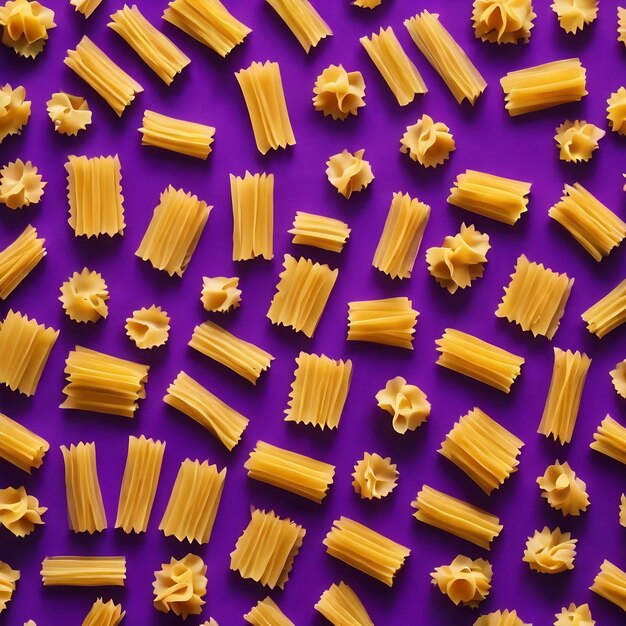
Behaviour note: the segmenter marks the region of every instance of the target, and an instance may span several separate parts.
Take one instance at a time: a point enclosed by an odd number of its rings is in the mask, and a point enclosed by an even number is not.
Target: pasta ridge
[[[260,601],[246,614],[243,617],[246,621],[254,626],[295,626],[293,622],[285,615],[274,601],[268,595],[264,600]]]
[[[38,173],[38,168],[29,161],[25,162],[18,158],[14,161],[9,163],[0,169],[0,202],[9,208],[14,210],[30,206],[32,204],[38,204],[44,194],[44,188],[47,184]]]
[[[37,525],[43,525],[42,515],[48,510],[47,507],[40,506],[37,498],[27,493],[23,486],[18,488],[8,487],[0,490],[0,526],[3,526],[16,537],[24,537],[30,535],[35,529]]]
[[[293,226],[288,232],[293,235],[292,244],[306,245],[338,253],[342,251],[350,235],[351,230],[346,223],[340,220],[320,215],[299,211],[297,211],[294,219]]]
[[[442,594],[446,595],[456,606],[460,604],[472,608],[477,608],[482,601],[489,595],[493,573],[491,565],[487,560],[481,559],[474,560],[459,554],[450,564],[438,567],[430,574],[432,584],[437,586]]]
[[[6,300],[14,290],[30,273],[47,254],[45,247],[45,239],[38,237],[38,231],[30,224],[17,238],[3,250],[0,250],[0,300]]]
[[[363,604],[352,588],[342,581],[337,584],[333,584],[323,592],[320,598],[313,607],[322,615],[334,626],[375,626]]]
[[[429,418],[431,407],[426,395],[419,387],[408,383],[404,377],[398,376],[387,381],[385,388],[377,392],[375,398],[380,408],[392,415],[392,427],[398,434],[405,434],[407,430],[414,431]]]
[[[126,560],[124,556],[56,556],[54,557],[45,557],[42,563],[41,575],[43,586],[124,586],[126,577]]]
[[[41,467],[45,455],[50,447],[48,442],[25,427],[2,413],[0,413],[0,457],[26,472],[30,474],[32,469]]]
[[[333,34],[331,29],[308,0],[265,0],[274,9],[294,35],[302,46],[306,53],[309,53],[311,48],[317,46],[322,39]]]
[[[7,82],[0,90],[0,145],[7,136],[18,134],[16,135],[20,135],[22,130],[29,120],[31,113],[31,101],[26,100],[26,91],[23,86],[19,86],[14,89]]]
[[[626,465],[626,428],[609,415],[606,415],[598,427],[597,432],[593,435],[594,441],[590,444],[590,448],[622,463]]]

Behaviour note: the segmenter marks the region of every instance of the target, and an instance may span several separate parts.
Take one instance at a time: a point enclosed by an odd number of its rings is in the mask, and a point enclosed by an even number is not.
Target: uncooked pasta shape
[[[47,102],[47,111],[57,133],[76,136],[80,130],[84,130],[92,121],[92,113],[85,98],[73,95],[63,92],[57,92],[52,94],[51,98]]]
[[[618,27],[618,42],[623,43],[626,47],[626,9],[622,7],[617,7]]]
[[[536,14],[533,11],[532,0],[474,0],[472,17],[475,36],[487,42],[503,44],[523,42],[528,43]]]
[[[540,335],[552,340],[558,328],[575,280],[564,273],[560,274],[535,262],[530,262],[523,253],[518,258],[508,286],[504,287],[504,295],[495,313],[496,317],[505,318],[510,322],[518,324],[524,331],[530,331],[534,337]]]
[[[451,152],[455,150],[455,142],[448,126],[442,122],[435,122],[428,114],[423,114],[415,124],[408,126],[401,140],[400,152],[408,154],[412,160],[418,162],[425,167],[436,167],[444,163],[449,157]]]
[[[473,106],[488,84],[463,50],[439,20],[439,15],[424,11],[403,22],[414,42],[447,85],[459,104],[466,99]]]
[[[0,614],[7,608],[7,605],[11,600],[16,588],[16,582],[20,579],[21,573],[19,570],[14,570],[6,563],[0,560]]]
[[[390,25],[385,30],[381,27],[378,34],[372,33],[369,38],[365,36],[360,38],[360,42],[370,58],[389,87],[400,106],[404,106],[412,102],[417,94],[425,94],[428,90],[421,75],[402,47]]]
[[[143,307],[133,312],[132,316],[126,319],[125,331],[127,335],[139,349],[150,349],[164,345],[167,341],[169,336],[170,322],[170,316],[159,306],[153,305],[148,308]]]
[[[359,460],[354,467],[355,472],[351,475],[354,479],[352,484],[356,493],[363,499],[381,499],[387,496],[395,489],[399,475],[396,465],[391,463],[391,457],[384,458],[376,453],[371,454],[365,451],[363,459]]]
[[[554,622],[554,626],[595,626],[596,622],[592,618],[591,612],[588,604],[586,603],[578,606],[574,603],[570,603],[569,607],[563,607],[559,613],[555,614],[556,621]]]
[[[227,312],[239,307],[241,299],[241,291],[238,287],[239,283],[239,277],[209,277],[203,276],[203,287],[201,293],[201,301],[205,310],[211,312]]]
[[[37,230],[29,224],[18,238],[3,250],[0,250],[0,300],[5,300],[13,291],[28,275],[46,255],[44,244],[46,239],[38,238]]]
[[[31,112],[31,101],[26,99],[26,91],[23,86],[19,86],[14,89],[7,82],[0,90],[0,145],[7,136],[18,134],[16,135],[20,135],[23,128],[28,122]]]
[[[393,194],[393,198],[387,215],[383,230],[373,257],[372,265],[392,278],[410,278],[423,236],[431,211],[430,206],[409,195],[397,192]]]
[[[599,0],[554,0],[550,7],[557,15],[560,27],[567,33],[576,34],[578,30],[583,30],[585,26],[593,22],[597,17]]]
[[[590,588],[592,591],[626,611],[626,573],[611,562],[605,559],[602,564],[599,572],[595,578],[593,584]]]
[[[49,442],[0,412],[0,458],[5,460],[26,472],[30,474],[32,469],[38,468],[42,465],[44,456],[49,449]]]
[[[612,93],[610,97],[607,101],[608,106],[607,111],[607,118],[612,130],[622,135],[626,135],[626,88],[620,87],[616,92]]]
[[[598,427],[597,432],[593,434],[594,441],[589,445],[593,449],[626,465],[626,428],[608,414],[602,421]]]
[[[357,7],[362,8],[373,9],[381,5],[383,0],[354,0],[352,4]]]
[[[493,573],[492,566],[487,560],[481,559],[473,560],[466,556],[459,555],[448,565],[437,567],[431,574],[433,584],[456,605],[460,604],[472,608],[477,608],[482,601],[489,595]]]
[[[209,618],[209,620],[204,622],[199,626],[219,626],[219,625],[213,618]]]
[[[408,383],[404,377],[398,376],[387,381],[385,388],[378,391],[375,397],[379,407],[392,416],[392,427],[398,434],[404,434],[408,431],[414,431],[426,421],[430,414],[431,406],[425,393],[418,387]]]
[[[350,235],[351,230],[346,223],[340,220],[320,215],[299,211],[297,211],[294,219],[293,226],[288,232],[293,235],[292,242],[294,244],[310,246],[333,252],[341,253]]]
[[[364,159],[364,148],[351,154],[346,148],[342,152],[332,155],[326,163],[327,167],[326,174],[329,181],[345,198],[349,199],[354,192],[358,192],[368,187],[370,183],[374,180],[374,175],[369,161]]]
[[[70,4],[74,6],[76,12],[80,12],[85,18],[89,18],[96,8],[101,4],[102,0],[70,0]]]
[[[542,492],[541,495],[553,509],[560,510],[564,516],[570,515],[577,516],[586,511],[589,504],[589,499],[586,489],[586,483],[579,478],[567,462],[560,463],[557,459],[554,464],[547,467],[544,475],[537,478],[537,482]]]
[[[473,626],[531,626],[533,625],[524,623],[515,610],[510,611],[506,609],[500,612],[500,610],[487,614],[481,616],[474,622]]]
[[[330,116],[334,119],[344,120],[350,115],[357,115],[359,108],[365,106],[365,82],[360,71],[347,72],[342,65],[335,65],[331,64],[317,77],[313,91],[315,95],[313,99],[313,104],[316,110],[323,112],[324,116]]]
[[[581,318],[587,323],[587,330],[601,338],[625,322],[626,322],[626,280],[624,280],[606,295],[584,312],[582,313]]]
[[[43,525],[42,515],[48,510],[47,507],[40,506],[37,498],[27,493],[24,487],[15,488],[11,487],[0,489],[0,526],[3,526],[16,537],[24,537],[31,534],[37,525]]]
[[[615,368],[610,371],[611,380],[616,391],[622,398],[626,398],[626,359],[616,364]]]
[[[555,138],[559,154],[560,160],[573,163],[586,162],[592,158],[594,152],[598,147],[598,142],[606,135],[605,131],[594,125],[583,120],[579,120],[571,121],[567,120],[557,128]]]
[[[363,604],[352,588],[342,581],[337,584],[333,584],[323,592],[320,598],[313,607],[334,626],[375,626]]]
[[[492,542],[499,535],[503,528],[498,517],[471,504],[451,496],[425,485],[410,505],[417,510],[413,515],[417,520],[461,538],[489,550]]]
[[[68,50],[64,63],[71,69],[101,96],[113,109],[119,117],[132,102],[137,94],[143,91],[143,87],[105,54],[88,36],[84,35],[74,50]]]
[[[7,0],[4,5],[0,7],[0,26],[3,27],[2,42],[5,46],[13,48],[18,55],[28,58],[35,58],[43,49],[48,39],[48,31],[56,27],[54,20],[55,12],[38,2],[29,0]]]
[[[311,48],[316,47],[320,41],[324,38],[332,35],[333,33],[329,26],[322,18],[313,6],[308,0],[265,0],[272,7],[285,23],[297,39],[306,52],[309,53]]]
[[[225,468],[218,472],[216,465],[209,465],[208,461],[200,462],[196,460],[185,459],[181,465],[169,499],[167,507],[159,526],[166,537],[173,536],[180,541],[187,540],[190,544],[194,541],[200,544],[207,544],[210,539],[222,495],[227,470]]]
[[[619,517],[619,522],[622,527],[626,527],[626,494],[622,494],[620,498]]]
[[[281,610],[272,599],[268,595],[264,600],[260,601],[246,614],[243,617],[248,623],[254,626],[296,626]]]
[[[94,603],[84,620],[81,626],[118,626],[126,614],[122,609],[121,604],[115,604],[112,599],[105,603],[103,602],[102,598],[98,598]]]
[[[60,289],[61,294],[59,298],[65,312],[72,320],[80,323],[95,322],[102,318],[108,318],[108,304],[109,294],[108,287],[102,275],[85,267],[80,273],[76,272],[63,283]]]
[[[196,248],[213,207],[200,200],[194,195],[181,189],[175,189],[171,184],[160,195],[160,201],[154,211],[149,225],[135,254],[144,261],[149,261],[154,268],[167,272],[171,276],[175,275],[182,277]]]
[[[44,188],[47,183],[42,181],[42,176],[38,173],[38,168],[29,161],[25,162],[18,158],[13,162],[9,163],[0,169],[0,202],[9,208],[14,210],[30,206],[32,204],[38,204],[44,193]]]
[[[489,236],[476,230],[473,225],[467,226],[462,222],[459,234],[452,236],[446,236],[441,246],[429,248],[426,252],[426,260],[429,272],[441,286],[453,294],[460,288],[464,289],[471,286],[472,281],[483,276],[484,266],[487,262],[487,254],[490,248]]]
[[[567,103],[580,101],[588,93],[586,89],[586,70],[582,65],[579,58],[570,58],[538,65],[507,73],[500,81],[501,86],[505,95],[506,109],[511,117],[552,107]]]
[[[9,310],[0,328],[0,383],[5,385],[12,390],[28,396],[34,395],[51,352],[59,335],[59,331],[37,323],[36,319],[31,319],[20,313]]]
[[[251,513],[251,520],[236,543],[235,549],[230,555],[230,569],[238,572],[243,579],[251,579],[271,589],[276,587],[283,589],[289,577],[295,558],[299,551],[306,533],[305,529],[288,518],[281,518],[272,511],[268,512],[254,508]]]
[[[265,63],[254,62],[247,68],[234,73],[241,89],[249,115],[257,147],[260,152],[265,155],[270,149],[286,148],[297,143],[292,128],[287,107],[279,65],[277,62],[266,61]]]
[[[78,586],[82,587],[103,586],[124,586],[126,578],[126,560],[124,556],[58,556],[54,557],[45,557],[42,563],[41,575],[43,586]]]
[[[524,553],[523,561],[528,563],[532,570],[546,574],[557,574],[574,568],[575,550],[577,539],[571,539],[570,532],[561,532],[560,527],[552,531],[547,526],[541,531],[535,531],[534,535],[528,539]]]
[[[206,565],[200,556],[189,553],[181,559],[171,558],[169,563],[163,563],[161,570],[154,572],[156,578],[153,583],[154,593],[154,605],[157,610],[164,613],[172,612],[176,615],[185,619],[190,615],[199,615],[206,601],[203,599],[207,592]]]

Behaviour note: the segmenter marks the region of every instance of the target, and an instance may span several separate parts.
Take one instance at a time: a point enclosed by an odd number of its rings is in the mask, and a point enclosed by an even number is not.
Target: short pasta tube
[[[626,428],[608,414],[602,421],[593,437],[594,441],[590,444],[590,448],[626,465]]]
[[[246,614],[242,617],[253,626],[295,626],[295,624],[287,617],[273,600],[268,595],[264,600],[260,601]]]
[[[323,592],[320,598],[313,607],[334,626],[375,626],[360,599],[349,585],[342,581],[338,584],[333,584]]]
[[[350,235],[351,230],[346,223],[340,220],[324,216],[298,211],[297,211],[293,224],[293,228],[287,231],[293,235],[292,244],[305,245],[333,252],[341,253]]]
[[[622,570],[611,562],[605,559],[602,564],[599,572],[594,579],[593,585],[589,588],[594,592],[619,607],[626,612],[626,571]]]
[[[81,587],[104,586],[124,586],[126,578],[126,558],[122,556],[56,556],[43,559],[41,573],[43,586],[76,586]]]
[[[33,226],[29,225],[16,240],[0,252],[0,300],[6,300],[14,290],[30,273],[46,255],[46,250],[44,246],[45,239],[38,237],[37,231]]]
[[[308,0],[265,0],[276,12],[281,18],[297,39],[305,51],[308,53],[312,47],[316,47],[322,39],[333,34],[331,29]]]
[[[581,317],[587,325],[587,330],[592,333],[601,338],[613,330],[626,322],[626,280],[624,280],[592,306],[582,313]]]
[[[0,412],[0,457],[10,463],[28,473],[42,465],[44,456],[50,447],[48,441],[28,429],[4,414]]]

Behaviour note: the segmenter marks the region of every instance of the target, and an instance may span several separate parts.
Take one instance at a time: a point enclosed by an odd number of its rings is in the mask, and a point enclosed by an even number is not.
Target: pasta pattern
[[[126,614],[122,609],[121,604],[115,604],[112,599],[105,603],[103,602],[102,598],[98,598],[94,603],[84,620],[81,626],[118,626]]]
[[[597,142],[605,136],[605,131],[594,125],[583,120],[579,120],[571,121],[567,120],[557,128],[555,138],[559,152],[560,160],[573,163],[586,162],[590,160],[595,150],[599,147]]]
[[[313,607],[334,626],[375,626],[360,599],[352,589],[352,588],[342,581],[337,584],[333,584],[323,592],[320,598]]]
[[[547,467],[544,475],[537,478],[537,482],[542,492],[541,495],[553,509],[560,510],[564,516],[570,515],[577,516],[586,511],[589,504],[589,499],[586,489],[586,483],[579,478],[567,462],[561,464],[558,460],[553,464]]]
[[[295,626],[293,622],[285,615],[272,599],[268,596],[263,600],[258,602],[248,613],[243,616],[246,621],[254,626]]]
[[[380,499],[387,496],[395,489],[399,473],[396,465],[391,463],[391,457],[384,458],[375,453],[371,454],[365,451],[363,459],[359,460],[354,467],[355,472],[351,475],[354,479],[352,484],[356,493],[363,499]]]
[[[3,526],[16,537],[24,537],[30,535],[34,530],[37,525],[43,525],[42,515],[48,510],[47,507],[40,506],[37,498],[27,493],[24,487],[15,488],[11,487],[0,489],[0,526]]]
[[[510,611],[507,609],[500,611],[500,610],[481,616],[474,622],[473,626],[533,626],[523,622],[515,610]]]
[[[532,0],[474,0],[472,17],[474,30],[476,37],[492,43],[505,44],[509,43],[516,44],[520,42],[528,43],[536,14],[533,11]]]
[[[589,445],[592,449],[620,462],[626,465],[626,428],[608,414],[602,421],[598,427],[597,431],[594,435],[594,441]]]
[[[594,579],[593,585],[590,588],[592,591],[626,611],[626,573],[611,562],[605,559],[602,564],[599,572]]]
[[[22,208],[39,203],[44,193],[44,188],[47,183],[42,181],[42,177],[38,172],[38,168],[29,161],[25,162],[18,158],[13,162],[9,163],[0,169],[0,202],[13,210]]]
[[[293,233],[292,244],[306,245],[338,253],[342,251],[350,235],[351,230],[345,222],[337,219],[309,213],[297,211],[293,224],[293,228],[288,231],[291,235]]]
[[[391,415],[393,429],[400,434],[405,434],[407,430],[414,431],[426,421],[430,414],[431,406],[425,393],[418,387],[408,383],[404,377],[398,376],[387,381],[385,388],[380,390],[375,397],[379,407]]]
[[[43,586],[77,586],[81,587],[104,586],[124,586],[126,578],[126,560],[124,556],[56,556],[43,559],[41,573]]]
[[[308,0],[265,0],[272,7],[285,23],[292,32],[306,52],[309,53],[311,48],[317,46],[321,39],[333,35],[332,31],[313,6]]]
[[[30,473],[32,469],[37,469],[42,465],[44,457],[50,446],[48,442],[25,427],[0,412],[0,457],[26,472]]]
[[[626,47],[626,9],[622,7],[617,7],[618,27],[618,42],[623,43]]]
[[[168,341],[170,325],[170,319],[167,312],[152,304],[149,308],[142,307],[141,309],[133,311],[132,317],[126,319],[126,323],[125,327],[127,335],[139,349],[150,349],[164,345]]]
[[[102,0],[70,0],[70,4],[74,6],[76,11],[82,13],[86,19],[87,18],[90,17],[97,7],[101,4]]]
[[[326,174],[330,183],[337,189],[340,194],[349,199],[354,192],[359,192],[369,186],[374,177],[370,163],[364,159],[364,149],[351,153],[345,149],[342,152],[332,155],[326,163],[327,167]]]
[[[574,561],[576,554],[575,548],[577,540],[571,538],[571,534],[567,532],[561,532],[560,527],[552,531],[547,526],[541,531],[535,531],[534,536],[528,538],[524,554],[523,561],[528,563],[531,569],[541,573],[550,574],[557,574],[574,568]]]
[[[626,135],[626,88],[620,87],[616,92],[612,93],[610,97],[607,101],[608,106],[607,111],[607,118],[612,130],[622,135]]]
[[[206,575],[207,567],[204,562],[199,556],[190,553],[181,559],[171,558],[170,563],[163,563],[161,570],[155,572],[155,580],[153,584],[154,592],[154,605],[156,609],[164,613],[172,612],[176,615],[185,619],[190,615],[199,615],[205,602],[203,598],[206,594],[207,580]]]
[[[344,120],[350,115],[357,115],[359,108],[365,106],[365,82],[360,71],[347,72],[342,65],[335,65],[331,64],[318,76],[313,90],[314,94],[313,103],[316,110],[323,112],[324,116],[330,116],[334,119]]]
[[[0,561],[0,613],[6,609],[7,605],[11,600],[16,588],[16,582],[20,579],[21,573],[19,570],[13,570],[7,563]]]
[[[626,399],[626,360],[625,360],[618,363],[613,370],[610,371],[610,375],[612,380],[613,386],[618,395]]]
[[[412,160],[418,162],[425,167],[436,167],[444,163],[449,157],[451,152],[455,150],[455,142],[448,126],[442,122],[435,122],[429,115],[424,114],[415,124],[408,126],[400,142],[401,144],[400,151],[409,155]]]
[[[43,50],[48,38],[48,31],[56,27],[54,20],[55,12],[37,1],[21,0],[8,0],[0,9],[0,26],[3,27],[2,42],[5,46],[13,48],[18,55],[29,58],[34,58]]]
[[[598,0],[555,0],[550,6],[557,15],[560,27],[567,33],[576,34],[577,30],[582,30],[587,25],[595,21],[598,11]]]
[[[7,82],[0,90],[0,145],[7,136],[18,134],[16,135],[20,135],[23,128],[28,122],[31,112],[31,101],[26,99],[26,91],[23,86],[19,86],[14,89]]]
[[[606,295],[584,312],[580,316],[587,325],[587,330],[601,338],[625,322],[626,322],[626,280],[624,280]]]
[[[592,618],[588,603],[577,606],[573,603],[570,603],[569,607],[563,607],[560,613],[555,614],[556,620],[553,626],[595,626],[595,622]]]
[[[490,563],[482,558],[474,560],[459,554],[449,565],[438,567],[431,573],[432,583],[457,606],[460,604],[472,608],[477,608],[482,601],[489,595],[493,571]]]
[[[108,318],[108,307],[107,302],[109,298],[108,286],[100,273],[92,271],[85,267],[80,273],[76,272],[62,284],[60,300],[64,310],[71,320],[81,323],[95,322],[102,318]]]
[[[238,287],[240,282],[238,277],[203,277],[203,288],[201,294],[201,301],[205,310],[212,312],[227,312],[239,307],[241,299],[241,291]]]
[[[29,225],[16,240],[3,250],[0,250],[0,300],[5,300],[39,263],[47,253],[44,245],[45,239],[38,237],[37,231],[33,226]]]

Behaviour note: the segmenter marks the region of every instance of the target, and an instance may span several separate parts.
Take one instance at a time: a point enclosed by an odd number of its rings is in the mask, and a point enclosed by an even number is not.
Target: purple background
[[[376,624],[472,624],[480,612],[457,608],[430,584],[429,572],[460,554],[491,559],[494,570],[493,589],[481,612],[514,607],[528,624],[550,625],[563,604],[589,602],[599,626],[623,624],[624,613],[587,590],[605,556],[625,568],[624,529],[618,526],[618,496],[624,489],[624,467],[588,449],[594,430],[607,412],[623,421],[625,403],[613,390],[608,371],[626,356],[624,327],[601,341],[587,332],[579,315],[624,278],[625,246],[598,264],[546,213],[566,183],[580,182],[623,217],[622,166],[626,138],[609,132],[588,165],[560,163],[553,138],[555,127],[567,119],[585,119],[607,129],[605,99],[620,86],[626,65],[626,49],[616,42],[616,2],[603,0],[597,21],[576,37],[563,33],[546,2],[539,2],[530,44],[501,47],[475,40],[470,23],[471,2],[387,0],[374,12],[355,8],[346,0],[315,3],[336,33],[307,55],[270,7],[260,0],[227,3],[254,32],[224,60],[159,18],[166,2],[139,1],[140,9],[190,56],[192,62],[168,89],[105,23],[122,0],[105,0],[87,22],[64,0],[49,1],[58,22],[42,55],[32,63],[0,48],[0,83],[24,84],[34,112],[21,137],[10,137],[0,147],[1,161],[32,158],[48,183],[41,205],[14,212],[0,207],[0,249],[6,246],[31,222],[46,239],[48,256],[0,308],[2,315],[11,307],[61,331],[34,399],[0,388],[0,409],[51,441],[44,466],[29,476],[3,462],[0,466],[0,486],[23,485],[47,506],[46,525],[21,541],[0,528],[0,558],[23,572],[16,593],[0,624],[20,625],[30,617],[40,624],[80,623],[97,595],[123,602],[127,624],[174,624],[180,620],[157,612],[152,605],[153,572],[163,562],[193,550],[206,560],[209,580],[204,614],[187,620],[194,626],[213,616],[224,626],[243,623],[242,617],[268,590],[229,571],[229,554],[249,519],[249,505],[270,508],[301,523],[308,532],[285,590],[271,595],[298,626],[326,623],[312,608],[324,588],[343,579],[358,592]],[[146,395],[134,419],[61,410],[64,359],[76,343],[152,365]],[[68,154],[107,155],[120,153],[127,226],[123,238],[75,239],[69,225],[64,164]],[[477,405],[525,440],[519,471],[489,498],[436,449],[458,417]],[[256,386],[186,347],[194,326],[208,318],[199,301],[202,275],[239,275],[244,302],[233,314],[211,316],[234,333],[261,345],[278,357]],[[184,279],[170,278],[134,256],[161,192],[169,183],[189,190],[215,207]],[[554,342],[531,336],[493,314],[519,253],[577,279]],[[339,431],[324,432],[282,421],[297,355],[300,349],[354,360],[354,377]],[[197,547],[164,537],[157,529],[181,460],[200,458],[229,468],[226,485],[210,545]],[[313,340],[271,324],[265,317],[285,252],[307,256],[340,268],[338,280]],[[585,101],[511,120],[506,112],[498,79],[509,70],[578,55],[589,72]],[[275,173],[275,260],[232,263],[229,173],[243,174],[246,169]],[[411,41],[402,21],[423,8],[440,11],[444,23],[483,73],[489,86],[474,108],[457,102]],[[279,61],[297,145],[262,157],[256,149],[243,99],[233,73],[252,61]],[[336,482],[321,506],[248,479],[242,466],[257,439],[262,439],[336,464]],[[436,366],[435,342],[447,325],[475,333],[527,358],[509,396]],[[326,555],[321,541],[339,515],[347,515],[410,547],[412,551],[392,590]],[[148,532],[136,537],[113,529],[129,434],[157,437],[168,442],[161,479]],[[393,281],[371,267],[371,260],[394,191],[410,192],[433,207],[412,280]],[[409,505],[424,482],[500,514],[504,529],[490,553],[415,521]],[[552,346],[586,351],[593,359],[572,444],[562,447],[536,434],[553,366]],[[514,228],[477,217],[445,203],[453,179],[468,167],[533,182],[529,210]],[[109,529],[93,536],[68,531],[60,444],[95,441]],[[407,294],[420,312],[413,352],[345,341],[347,301]],[[166,389],[181,368],[251,419],[244,438],[231,454],[197,424],[161,402]],[[438,286],[425,270],[424,251],[457,231],[463,219],[490,235],[492,247],[484,278],[453,297]],[[146,88],[120,119],[62,63],[67,48],[74,46],[85,32]],[[65,554],[126,554],[128,570],[127,587],[102,589],[42,588],[39,572],[43,556]],[[357,40],[382,26],[391,25],[430,88],[428,94],[401,109]],[[217,127],[213,154],[204,162],[141,146],[138,129],[145,108]],[[332,62],[364,73],[367,106],[344,123],[325,118],[310,105],[315,77]],[[110,288],[109,318],[96,324],[78,325],[66,318],[57,299],[62,281],[85,265],[102,273]],[[416,432],[400,436],[392,430],[390,416],[376,408],[374,394],[398,374],[424,389],[433,405],[430,420]],[[398,151],[401,134],[424,112],[450,125],[458,146],[445,166],[427,171]],[[533,572],[521,560],[526,537],[546,525],[570,531],[579,540],[575,571],[551,577]],[[581,518],[564,518],[541,499],[535,480],[555,458],[569,462],[587,484],[592,506]],[[297,209],[346,219],[353,233],[342,255],[292,245],[287,233]],[[350,474],[365,450],[391,456],[401,472],[397,489],[384,501],[361,501],[353,491]],[[377,177],[368,189],[345,201],[328,183],[324,173],[327,157],[344,149],[364,149]],[[151,352],[136,350],[123,333],[124,320],[134,309],[156,303],[173,317],[168,346]],[[92,126],[75,138],[55,134],[44,102],[58,89],[86,96],[95,118]]]

